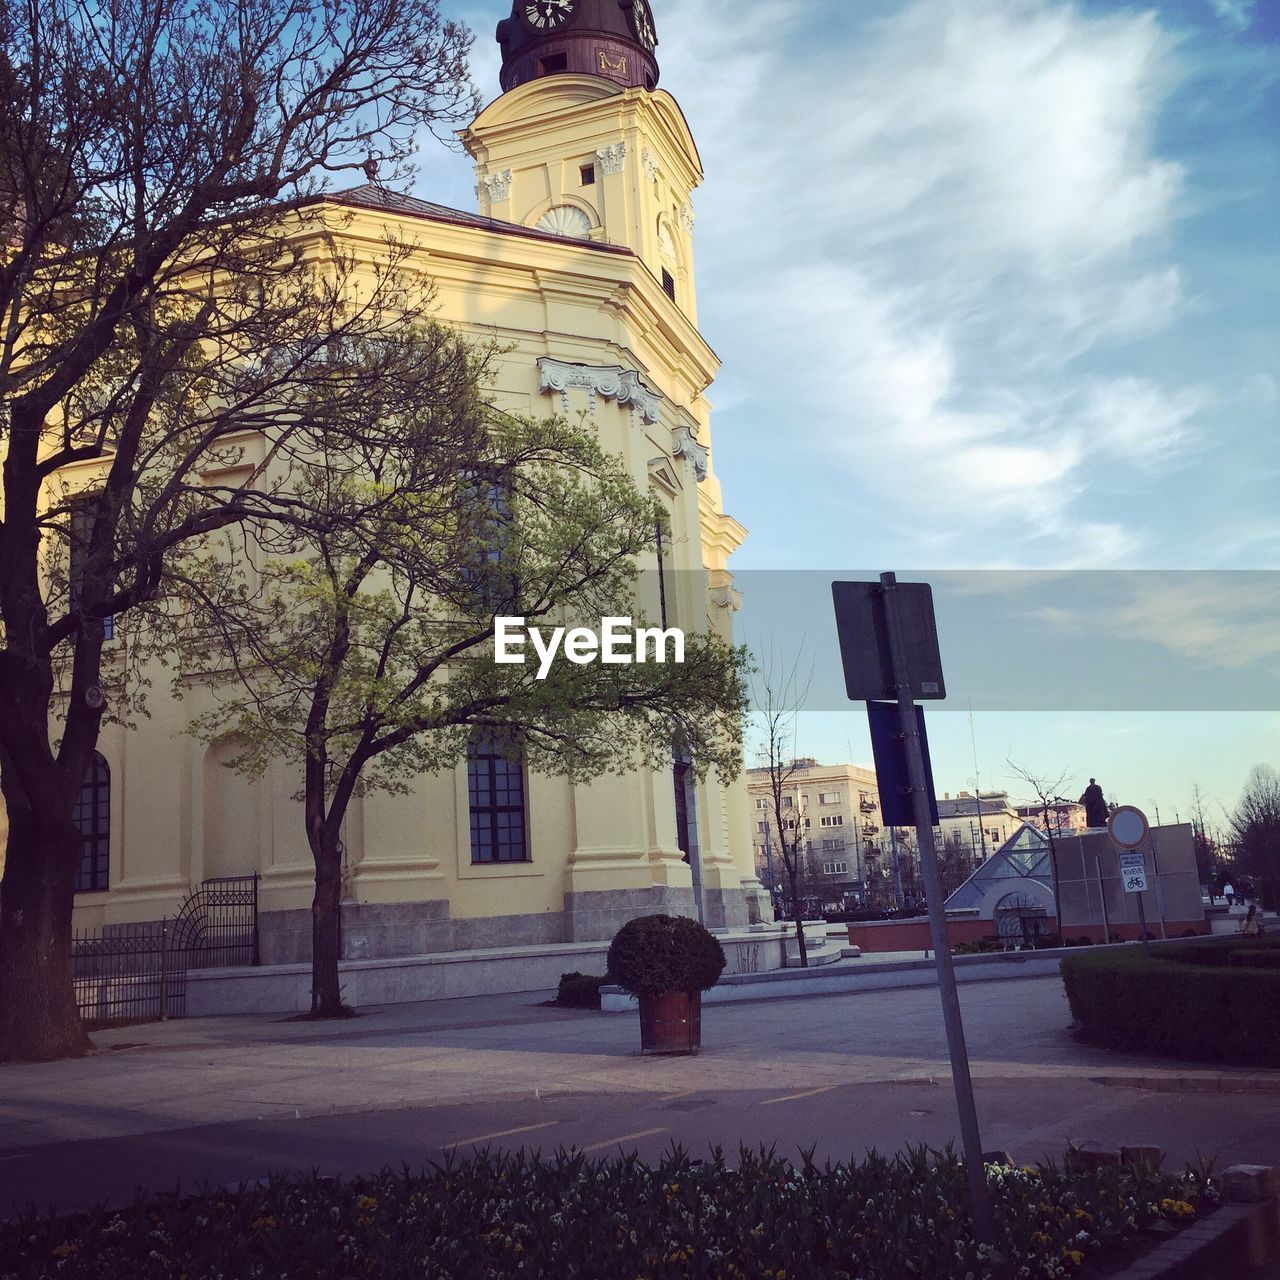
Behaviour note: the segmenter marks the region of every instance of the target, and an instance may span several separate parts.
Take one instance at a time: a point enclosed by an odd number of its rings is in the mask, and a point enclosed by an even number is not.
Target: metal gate
[[[258,901],[258,875],[209,879],[189,894],[173,919],[74,932],[72,943],[73,979],[80,1016],[86,1027],[92,1028],[185,1015],[187,972],[196,968],[259,964]]]

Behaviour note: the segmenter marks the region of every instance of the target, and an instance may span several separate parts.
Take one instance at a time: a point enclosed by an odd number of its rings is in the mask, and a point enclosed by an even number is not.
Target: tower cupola
[[[504,92],[540,77],[560,73],[589,74],[612,80],[628,88],[656,89],[660,73],[654,52],[658,42],[649,0],[513,0],[511,16],[497,24],[497,39],[502,50],[501,85]]]

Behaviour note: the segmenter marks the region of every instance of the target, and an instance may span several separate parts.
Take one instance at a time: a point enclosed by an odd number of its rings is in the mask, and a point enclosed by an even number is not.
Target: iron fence
[[[107,926],[100,930],[76,930],[72,942],[73,978],[79,1012],[86,1027],[93,1028],[186,1015],[187,974],[191,969],[259,964],[258,876],[223,877],[205,881],[187,897],[172,920]]]
[[[103,931],[76,931],[72,943],[73,979],[80,1016],[87,1027],[100,1027],[185,1014],[186,971],[172,947],[171,923],[164,921],[130,925],[115,925]]]

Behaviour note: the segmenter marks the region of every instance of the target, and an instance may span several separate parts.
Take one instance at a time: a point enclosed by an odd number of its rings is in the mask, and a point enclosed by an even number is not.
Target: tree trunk
[[[798,892],[797,879],[795,873],[789,873],[789,879],[791,895],[792,916],[796,931],[800,963],[800,967],[808,967],[807,946],[803,926],[803,913]]]
[[[322,835],[318,848],[312,848],[316,871],[312,911],[313,917],[312,944],[312,1016],[319,1018],[346,1016],[350,1011],[342,1002],[340,985],[342,860],[337,841],[324,839]]]
[[[83,847],[83,837],[68,820],[58,824],[35,821],[29,809],[8,804],[9,825],[0,908],[0,1061],[19,1060],[45,1061],[83,1055],[93,1047],[81,1024],[74,993],[70,944],[75,872]]]

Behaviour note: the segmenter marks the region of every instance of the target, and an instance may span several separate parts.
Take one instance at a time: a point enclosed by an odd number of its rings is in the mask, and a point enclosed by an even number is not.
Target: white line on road
[[[833,1085],[828,1085],[801,1092],[776,1097],[762,1101],[759,1105],[769,1105],[812,1097],[831,1091],[839,1086]]]
[[[589,1145],[578,1147],[578,1151],[585,1153],[613,1147],[621,1144],[668,1131],[667,1127],[658,1127],[621,1136]]]
[[[555,1120],[547,1121],[513,1128],[471,1138],[447,1142],[441,1145],[444,1149],[466,1146],[476,1146],[494,1139],[538,1130],[555,1125],[560,1122]]]

